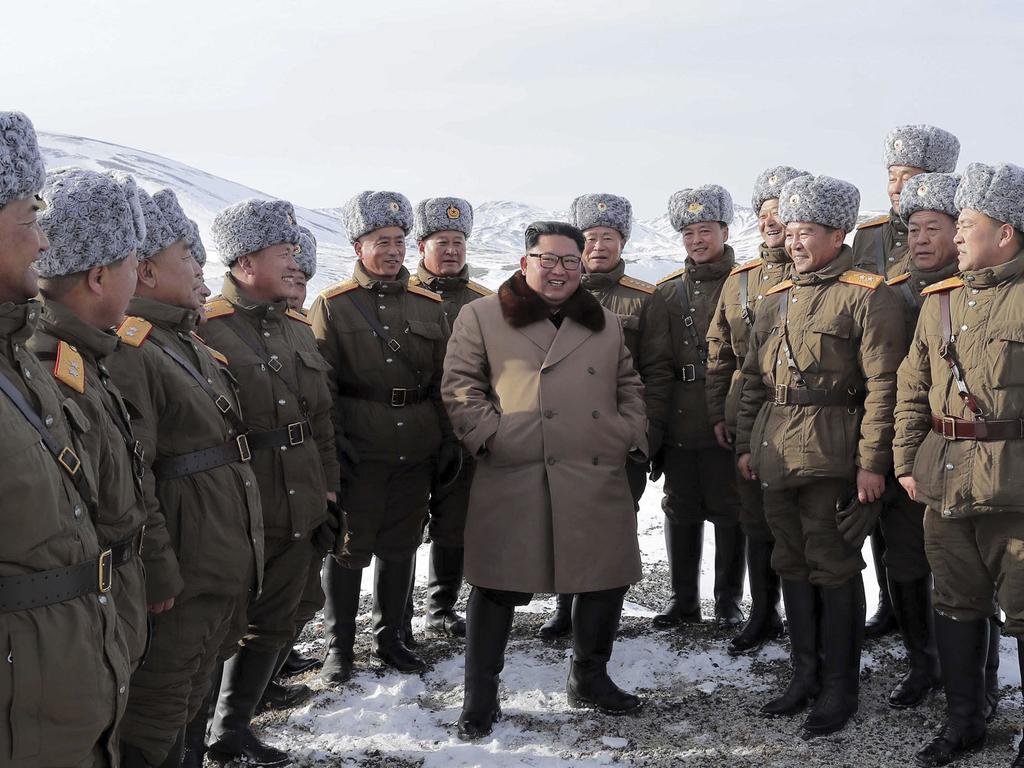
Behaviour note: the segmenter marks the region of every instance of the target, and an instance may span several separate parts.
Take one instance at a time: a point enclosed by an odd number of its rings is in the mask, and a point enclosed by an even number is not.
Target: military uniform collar
[[[955,259],[950,263],[938,269],[929,271],[919,270],[914,266],[911,258],[909,271],[912,288],[917,291],[921,291],[924,288],[956,275],[959,271],[957,260]]]
[[[386,280],[371,276],[365,269],[361,261],[357,261],[353,273],[353,277],[360,286],[368,290],[384,294],[397,294],[405,291],[410,275],[408,269],[402,266],[394,280]]]
[[[127,314],[141,317],[156,326],[175,331],[186,333],[195,331],[199,323],[199,314],[198,310],[189,309],[142,297],[135,297],[130,302]]]
[[[839,276],[853,267],[854,256],[851,247],[844,244],[836,258],[816,272],[800,274],[794,271],[792,279],[796,285],[812,285],[836,280]]]
[[[902,218],[901,215],[891,208],[889,214],[889,220],[887,224],[890,227],[898,234],[904,236],[904,242],[906,242],[906,236],[908,233],[908,227],[906,223]]]
[[[977,270],[963,272],[963,278],[972,288],[989,288],[1018,278],[1024,270],[1024,251],[1019,251],[1012,259],[1002,264]]]
[[[34,332],[40,315],[40,304],[35,300],[30,300],[25,303],[19,304],[8,302],[0,304],[0,338],[6,339],[12,344],[24,345]]]
[[[584,287],[589,290],[601,289],[617,285],[621,279],[625,274],[625,263],[621,258],[612,269],[607,272],[599,273],[586,272],[582,276],[581,280]]]
[[[46,332],[59,339],[96,358],[101,358],[114,352],[118,343],[118,337],[112,331],[99,329],[86,323],[64,304],[54,300],[46,299],[43,303],[40,320],[40,327]]]
[[[465,263],[458,274],[449,276],[437,276],[426,268],[425,263],[421,260],[417,268],[417,277],[424,286],[437,293],[443,293],[447,291],[459,290],[467,285],[469,281],[469,265]]]
[[[697,265],[689,256],[685,258],[686,277],[702,281],[712,281],[724,278],[730,273],[735,266],[735,255],[732,246],[726,244],[723,254],[717,261]]]
[[[283,321],[288,307],[286,299],[270,303],[261,303],[253,300],[245,292],[244,288],[240,285],[232,274],[228,273],[222,285],[221,296],[228,301],[238,310],[245,314],[254,316],[260,319]]]
[[[790,263],[791,260],[784,247],[770,247],[762,242],[760,246],[759,256],[765,263],[778,264]]]

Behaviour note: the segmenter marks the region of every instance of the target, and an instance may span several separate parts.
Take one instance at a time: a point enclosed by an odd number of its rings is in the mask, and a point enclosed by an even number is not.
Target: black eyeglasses
[[[570,271],[577,271],[580,267],[582,259],[578,256],[572,255],[561,256],[550,253],[542,253],[540,254],[527,254],[528,257],[539,259],[541,267],[547,269],[551,269],[560,263],[565,270]]]

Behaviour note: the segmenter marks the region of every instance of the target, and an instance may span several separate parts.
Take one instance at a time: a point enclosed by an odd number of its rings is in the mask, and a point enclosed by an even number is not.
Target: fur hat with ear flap
[[[972,209],[984,214],[997,221],[1010,224],[1020,232],[1024,232],[1024,168],[1008,163],[1004,163],[992,166],[981,163],[971,163],[965,171],[955,194],[955,202],[958,209]]]
[[[860,191],[851,183],[825,175],[815,176],[806,175],[796,177],[785,184],[781,189],[779,215],[782,223],[799,222],[809,222],[850,232],[855,228],[859,211]]]
[[[407,236],[411,232],[414,222],[414,216],[411,204],[407,198],[399,193],[386,191],[363,191],[347,201],[343,209],[342,217],[345,228],[351,243],[355,244],[362,236],[379,229],[394,226],[400,227]]]
[[[175,233],[152,197],[141,187],[137,187],[138,200],[145,224],[145,236],[136,253],[140,261],[149,259],[164,249],[174,244],[179,238]],[[135,186],[134,179],[129,175],[120,171],[108,171],[104,173],[120,184]]]
[[[695,188],[687,188],[674,193],[670,198],[668,206],[669,217],[673,228],[680,232],[688,226],[698,223],[714,221],[728,225],[732,222],[734,215],[733,201],[728,191],[715,183]]]
[[[960,143],[957,137],[948,131],[933,126],[921,124],[900,126],[890,131],[885,140],[884,161],[887,168],[897,165],[918,168],[926,172],[937,172],[950,173],[954,171],[959,157]]]
[[[804,175],[808,175],[807,171],[801,171],[788,166],[776,166],[765,170],[759,175],[755,183],[752,195],[752,208],[755,215],[759,214],[761,208],[765,201],[779,198],[783,186],[792,179]]]
[[[45,167],[39,150],[36,132],[30,119],[21,112],[0,111],[0,209],[12,201],[38,195],[45,182]]]
[[[265,200],[252,198],[228,206],[217,213],[212,223],[211,231],[223,264],[229,268],[241,257],[280,243],[299,244],[299,231],[292,203],[281,200]]]
[[[300,234],[299,249],[295,256],[295,259],[300,269],[309,280],[315,275],[317,267],[317,242],[315,237],[311,231],[306,227],[299,225]]]
[[[961,178],[959,174],[943,173],[926,173],[916,175],[907,181],[900,194],[900,217],[908,223],[912,214],[921,211],[939,211],[956,219],[959,212],[955,203],[955,195]]]
[[[419,242],[439,231],[460,231],[467,239],[472,235],[473,221],[473,208],[466,200],[454,197],[441,197],[422,200],[417,203],[414,213],[413,238]]]
[[[582,231],[597,227],[607,227],[617,230],[622,236],[624,240],[628,240],[631,232],[632,216],[632,207],[630,201],[623,197],[609,194],[585,194],[574,199],[570,207],[569,222]]]
[[[193,257],[201,267],[205,267],[207,260],[207,254],[201,238],[201,234],[197,223],[193,220],[189,218],[189,235],[186,239],[187,244]]]

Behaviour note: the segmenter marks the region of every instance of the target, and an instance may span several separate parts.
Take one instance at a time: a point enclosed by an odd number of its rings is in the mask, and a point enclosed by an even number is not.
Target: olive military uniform
[[[860,270],[874,273],[890,279],[906,273],[911,267],[909,252],[907,225],[896,211],[891,211],[888,215],[871,220],[858,226],[853,242],[854,268]]]

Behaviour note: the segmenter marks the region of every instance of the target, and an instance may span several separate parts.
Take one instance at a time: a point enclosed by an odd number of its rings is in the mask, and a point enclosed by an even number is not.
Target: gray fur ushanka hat
[[[183,240],[187,242],[191,235],[189,220],[180,205],[174,192],[167,187],[152,194],[152,199],[159,209],[165,221],[175,236],[176,240]]]
[[[344,206],[342,216],[347,235],[353,244],[366,234],[385,227],[398,226],[408,235],[412,228],[414,218],[411,204],[405,196],[399,193],[387,191],[364,191],[351,198]]]
[[[189,234],[186,240],[189,250],[193,257],[201,267],[205,267],[207,260],[207,254],[201,238],[201,234],[197,223],[193,219],[188,219],[189,227]]]
[[[42,195],[48,207],[39,214],[38,220],[50,243],[50,248],[41,254],[36,263],[36,270],[43,278],[69,275],[121,261],[139,248],[145,238],[146,228],[134,179],[129,176],[121,183],[101,173],[79,168],[62,168],[47,173]]]
[[[44,165],[38,146],[37,136],[31,120],[21,112],[0,111],[0,208],[6,206],[9,202],[38,194],[44,185],[46,173]]]
[[[780,217],[783,223],[798,222],[807,222],[840,229],[848,233],[855,229],[861,200],[859,190],[849,182],[822,175],[818,176],[805,175],[793,178],[785,184],[780,192]]]
[[[307,279],[311,279],[315,275],[317,267],[317,243],[314,235],[307,227],[299,226],[300,233],[299,246],[299,250],[294,257],[299,268],[305,275]]]
[[[755,182],[752,194],[752,208],[755,216],[759,214],[761,207],[765,201],[779,198],[783,186],[789,181],[796,177],[809,174],[805,171],[798,170],[788,166],[776,166],[765,170],[758,176]]]
[[[299,232],[292,203],[282,200],[266,200],[250,198],[226,207],[216,214],[211,229],[222,263],[229,267],[239,258],[279,243],[299,244]]]
[[[958,209],[970,209],[978,211],[997,221],[1010,224],[1020,232],[1024,232],[1024,169],[1019,166],[1007,163],[991,166],[981,163],[971,163],[965,171],[955,194],[955,204]]]
[[[440,197],[421,200],[416,204],[414,215],[413,238],[420,241],[439,231],[459,231],[468,239],[471,235],[473,226],[473,208],[466,200],[455,197]]]
[[[145,222],[145,236],[137,252],[139,261],[151,258],[162,250],[174,244],[179,238],[171,228],[160,209],[149,194],[141,187],[136,187],[134,180],[131,176],[120,171],[106,171],[106,175],[126,188],[130,187],[136,189],[139,203]]]
[[[960,143],[955,135],[937,127],[922,124],[900,126],[891,130],[885,139],[884,160],[886,168],[896,165],[919,168],[926,172],[935,172],[950,173],[954,171],[959,157]]]
[[[607,227],[617,230],[622,236],[624,240],[628,240],[631,232],[632,216],[632,207],[630,201],[623,197],[602,193],[580,195],[571,202],[568,221],[582,231],[597,227]]]
[[[935,211],[944,213],[954,218],[958,217],[958,209],[955,203],[955,195],[961,178],[959,174],[945,173],[925,173],[914,176],[905,183],[900,195],[900,217],[908,223],[912,214],[921,211]]]
[[[734,215],[732,199],[728,191],[718,185],[710,184],[695,188],[688,188],[676,192],[669,198],[668,211],[672,227],[680,232],[689,225],[702,222],[714,221],[723,223],[727,225],[731,223]]]

